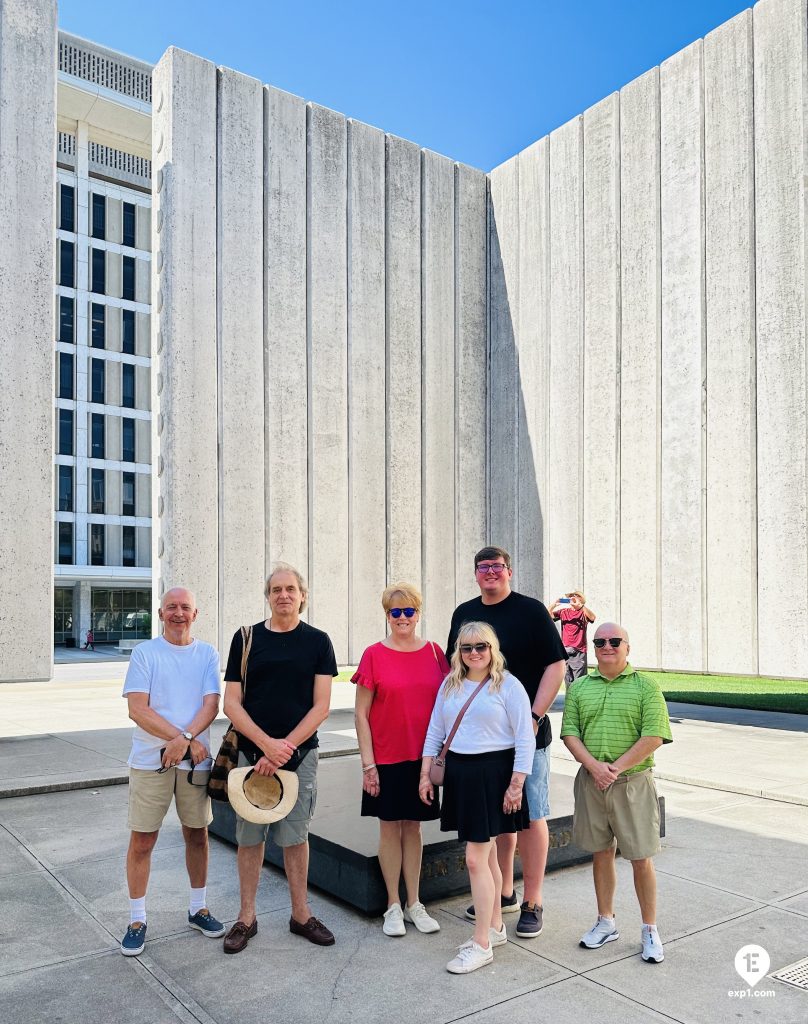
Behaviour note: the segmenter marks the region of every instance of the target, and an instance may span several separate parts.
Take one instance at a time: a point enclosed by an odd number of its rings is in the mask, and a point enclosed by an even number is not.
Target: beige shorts
[[[175,768],[170,768],[161,774],[156,771],[130,768],[128,823],[130,830],[138,832],[155,832],[160,829],[173,797],[180,822],[188,828],[206,828],[213,819],[210,799],[207,793],[207,781],[210,771],[194,771],[194,786],[188,783],[189,772]],[[202,781],[206,785],[196,785]]]
[[[298,799],[289,814],[284,818],[269,825],[263,825],[247,821],[236,814],[236,841],[238,846],[254,846],[265,842],[268,834],[277,846],[283,848],[302,844],[307,841],[311,822],[316,805],[317,785],[318,748],[311,748],[301,761],[296,771],[299,785]],[[242,752],[239,752],[239,766],[244,766],[250,763]]]
[[[588,771],[582,765],[576,776],[574,786],[575,807],[574,811],[573,840],[583,850],[594,853],[607,849],[616,841],[622,856],[629,860],[641,860],[652,856],[660,850],[660,819],[657,793],[651,769],[621,777],[605,791],[599,790]]]

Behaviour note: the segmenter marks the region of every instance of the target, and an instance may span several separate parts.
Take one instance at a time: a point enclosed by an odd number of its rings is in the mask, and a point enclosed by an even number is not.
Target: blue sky
[[[751,5],[735,0],[577,0],[551,4],[542,0],[396,0],[310,0],[295,3],[277,0],[115,0],[59,0],[59,27],[155,63],[170,44],[233,68],[486,171]]]

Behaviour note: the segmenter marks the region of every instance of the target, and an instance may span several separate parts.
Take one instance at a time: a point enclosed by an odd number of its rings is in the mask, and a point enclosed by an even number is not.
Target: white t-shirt
[[[211,644],[195,639],[188,645],[173,645],[161,636],[138,645],[133,649],[124,684],[123,697],[135,692],[148,693],[150,707],[179,730],[186,731],[203,704],[203,697],[209,694],[220,694],[219,654]],[[152,735],[136,725],[134,732],[132,747],[128,763],[130,767],[146,770],[155,770],[161,767],[160,751],[169,741]],[[195,737],[210,751],[209,728]],[[196,766],[201,769],[209,769],[212,763],[210,758]],[[192,766],[190,759],[177,766],[188,771]]]

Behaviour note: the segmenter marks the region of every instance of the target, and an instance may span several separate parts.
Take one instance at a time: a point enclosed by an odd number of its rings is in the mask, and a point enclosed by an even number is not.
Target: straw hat
[[[251,766],[232,769],[227,776],[227,791],[229,801],[234,810],[242,819],[259,824],[270,824],[283,818],[292,810],[298,798],[298,778],[295,772],[278,770],[271,776],[258,775]]]

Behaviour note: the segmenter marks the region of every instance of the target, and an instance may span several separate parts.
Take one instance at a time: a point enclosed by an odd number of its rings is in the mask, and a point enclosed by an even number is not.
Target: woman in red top
[[[422,603],[421,595],[411,584],[399,583],[388,587],[381,597],[391,635],[366,649],[352,681],[357,683],[355,713],[363,776],[362,815],[379,817],[380,829],[379,861],[387,889],[388,908],[384,916],[383,933],[394,937],[406,934],[405,922],[411,922],[421,932],[439,931],[440,924],[429,916],[418,896],[422,851],[421,821],[438,819],[440,813],[437,800],[429,807],[421,802],[418,791],[421,754],[436,694],[449,669],[441,648],[415,634]],[[407,900],[403,911],[398,899],[401,875],[405,884]]]

